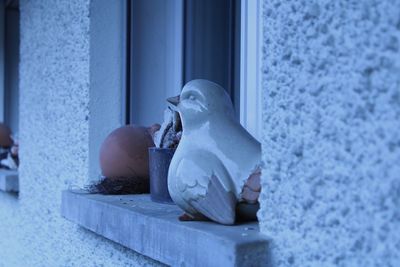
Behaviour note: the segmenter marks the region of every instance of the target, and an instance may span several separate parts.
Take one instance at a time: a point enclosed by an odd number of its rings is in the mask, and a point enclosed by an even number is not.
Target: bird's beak
[[[173,105],[175,106],[179,106],[178,105],[180,101],[180,97],[178,94],[178,96],[167,98],[167,101]]]

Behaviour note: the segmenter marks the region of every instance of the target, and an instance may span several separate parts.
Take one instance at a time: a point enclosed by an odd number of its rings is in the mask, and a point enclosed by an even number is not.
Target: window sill
[[[258,232],[258,223],[254,222],[230,226],[225,226],[210,222],[180,222],[177,217],[183,213],[177,206],[173,205],[153,203],[148,195],[135,195],[111,196],[88,194],[78,191],[63,191],[61,213],[67,219],[102,236],[149,257],[173,266],[262,266],[266,264],[267,250],[267,238]]]
[[[14,193],[18,193],[19,189],[18,172],[19,171],[11,170],[0,169],[0,190],[6,192]]]

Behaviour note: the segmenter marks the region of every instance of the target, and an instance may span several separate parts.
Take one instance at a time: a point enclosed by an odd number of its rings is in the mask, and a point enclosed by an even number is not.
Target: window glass
[[[240,55],[240,6],[239,1],[231,0],[190,0],[185,2],[185,46],[184,69],[185,73],[184,78],[185,83],[194,79],[205,79],[213,81],[225,88],[231,96],[233,102],[235,106],[239,107],[239,99]]]
[[[19,12],[17,8],[13,7],[7,7],[5,11],[5,50],[4,57],[5,61],[4,70],[4,79],[5,93],[4,97],[5,117],[5,123],[11,128],[13,133],[18,133],[19,115],[18,109],[19,105]]]
[[[163,112],[166,106],[165,98],[178,94],[184,84],[192,79],[206,79],[216,82],[225,88],[231,96],[239,118],[239,111],[240,43],[240,3],[236,0],[178,0],[174,1],[156,0],[136,0],[131,2],[130,59],[130,86],[129,91],[130,123],[142,125],[150,125],[163,120]]]

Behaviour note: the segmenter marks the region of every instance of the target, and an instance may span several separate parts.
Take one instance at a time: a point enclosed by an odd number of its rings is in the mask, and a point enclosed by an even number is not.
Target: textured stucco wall
[[[268,0],[263,3],[265,50],[264,59],[263,158],[265,162],[260,217],[262,231],[271,238],[271,257],[276,266],[294,265],[299,266],[398,266],[400,259],[400,136],[400,74],[400,2],[387,0],[373,1],[304,1],[288,1]],[[7,194],[0,194],[0,266],[131,266],[158,265],[152,261],[82,229],[60,217],[60,191],[72,184],[83,186],[88,178],[90,103],[90,31],[89,0],[51,1],[21,0],[21,6],[20,125],[21,159],[20,180],[21,192],[19,200]]]
[[[262,207],[260,214],[262,231],[272,239],[271,257],[276,266],[400,266],[400,53],[399,49],[400,33],[400,2],[389,0],[364,1],[356,0],[283,1],[279,0],[266,0],[263,5],[264,27],[263,118],[264,122],[263,137],[264,161]]]
[[[157,265],[157,263],[78,227],[62,218],[60,214],[61,191],[68,188],[69,183],[82,187],[88,179],[89,167],[89,122],[91,118],[89,110],[90,96],[89,62],[90,58],[89,48],[90,36],[89,0],[72,0],[64,1],[42,0],[22,1],[19,2],[21,7],[20,122],[21,165],[20,170],[20,200],[10,195],[0,193],[0,266],[10,267],[31,266],[136,266]]]

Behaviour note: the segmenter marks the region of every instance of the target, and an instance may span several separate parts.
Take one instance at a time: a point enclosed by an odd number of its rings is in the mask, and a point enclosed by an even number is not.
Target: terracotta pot
[[[100,151],[100,164],[103,176],[110,178],[125,178],[148,179],[149,175],[148,158],[148,148],[154,146],[151,134],[149,128],[132,125],[127,125],[114,130],[105,140],[102,145]]]
[[[150,193],[152,201],[161,203],[165,203],[174,204],[170,196],[168,189],[168,174],[169,166],[175,151],[175,149],[165,148],[159,148],[153,147],[149,149],[149,162],[150,184]]]
[[[4,147],[7,148],[12,146],[13,142],[11,138],[11,132],[10,128],[3,123],[0,123],[0,147]]]

